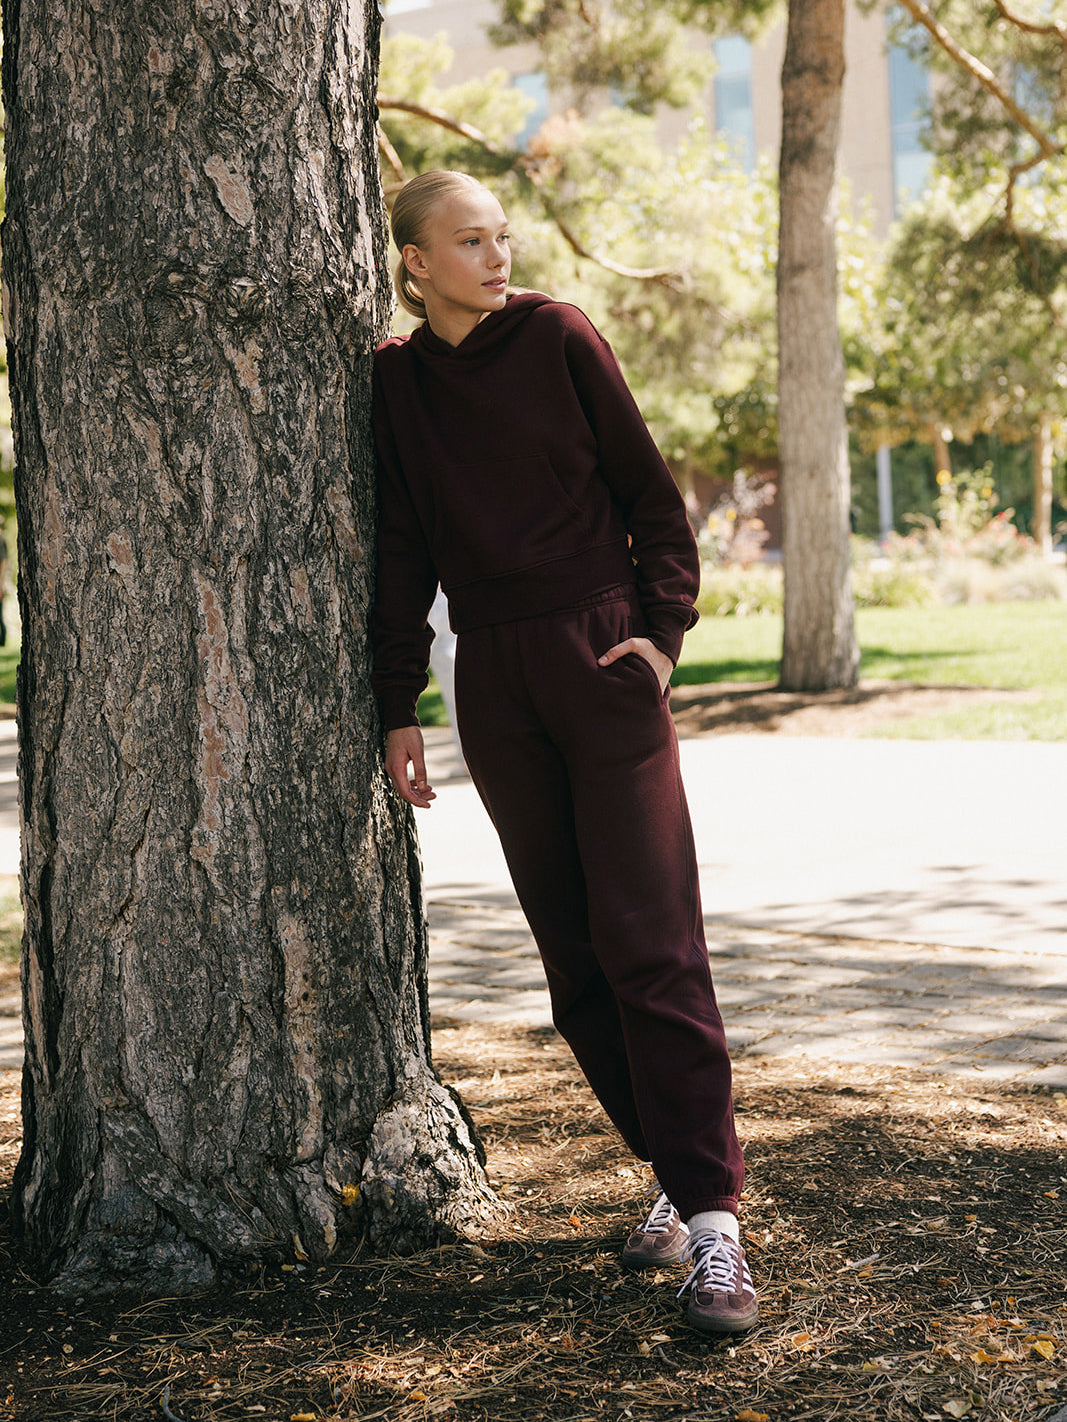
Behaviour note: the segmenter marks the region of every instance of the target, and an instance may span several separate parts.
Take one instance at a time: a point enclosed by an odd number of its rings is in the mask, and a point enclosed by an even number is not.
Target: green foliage
[[[920,568],[906,560],[876,556],[872,547],[860,544],[858,552],[854,543],[852,582],[854,600],[857,608],[882,607],[900,608],[929,606],[937,600],[936,590],[929,576]]]
[[[1034,33],[1004,15],[994,0],[942,0],[930,8],[953,41],[976,58],[1003,100],[981,81],[977,66],[965,64],[896,6],[893,35],[934,71],[927,138],[937,162],[924,199],[910,208],[893,236],[880,286],[884,316],[866,327],[856,353],[867,378],[857,386],[857,425],[868,448],[877,443],[929,438],[931,425],[946,426],[964,442],[995,429],[1005,442],[1028,440],[1039,416],[1059,416],[1053,437],[1061,455],[1067,448],[1067,366],[1061,337],[1067,304],[1067,110],[1067,48],[1054,33]],[[1038,0],[1018,0],[1008,12],[1046,27],[1051,11]],[[1011,101],[1021,106],[1026,121],[1008,112]],[[1044,135],[1046,152],[1027,126]]]
[[[760,614],[781,613],[783,609],[783,581],[780,566],[759,562],[750,566],[704,564],[697,608],[702,617],[746,617]]]
[[[1050,413],[1067,417],[1067,358],[1063,346],[1061,320],[1067,313],[1067,291],[1040,291],[1031,278],[1033,270],[1013,235],[987,217],[1004,186],[1001,173],[965,201],[950,174],[940,171],[933,177],[925,199],[911,207],[894,234],[880,282],[881,319],[863,323],[856,366],[867,362],[868,381],[857,393],[858,426],[870,444],[926,437],[932,424],[948,425],[957,437],[967,440],[996,427],[1002,439],[1027,439],[1038,416]],[[1016,211],[1046,226],[1045,253],[1067,238],[1067,188],[1033,187],[1017,194]],[[1041,281],[1053,276],[1054,266],[1046,261]],[[1062,448],[1064,430],[1057,430]]]
[[[513,282],[580,305],[609,338],[661,448],[682,480],[690,469],[729,476],[732,450],[721,434],[723,421],[729,417],[737,447],[756,441],[773,451],[774,247],[777,202],[774,172],[766,163],[751,175],[739,171],[732,148],[712,140],[703,121],[696,118],[678,146],[665,152],[651,118],[610,106],[585,119],[573,113],[551,118],[533,138],[525,155],[494,153],[423,118],[383,108],[382,124],[408,174],[437,166],[458,166],[489,181],[507,210],[515,233]],[[527,111],[501,71],[462,86],[447,87],[437,80],[452,58],[446,44],[399,36],[384,45],[382,90],[480,127],[494,144],[504,149]],[[641,280],[609,269],[611,265],[659,274]],[[575,256],[575,244],[594,259]]]
[[[583,113],[598,105],[605,92],[634,111],[649,114],[658,103],[681,107],[696,101],[715,69],[711,46],[698,46],[688,26],[701,27],[715,34],[755,32],[779,7],[779,0],[665,0],[601,0],[596,5],[583,0],[500,0],[500,22],[489,31],[497,44],[537,43],[551,88],[569,94]]]
[[[20,646],[9,641],[6,645],[0,648],[0,703],[10,707],[16,702],[17,671],[20,655]]]

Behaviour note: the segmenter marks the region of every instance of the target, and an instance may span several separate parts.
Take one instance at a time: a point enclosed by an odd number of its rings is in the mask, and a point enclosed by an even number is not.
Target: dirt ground
[[[680,736],[757,733],[808,736],[857,737],[898,720],[956,710],[977,702],[1016,702],[1037,699],[1038,692],[974,687],[943,687],[867,679],[854,689],[813,694],[782,692],[772,683],[719,683],[671,688],[671,708]]]
[[[942,1081],[901,1070],[846,1066],[832,1072],[743,1056],[737,1066],[737,1110],[749,1171],[742,1227],[763,1309],[759,1328],[740,1340],[711,1342],[689,1331],[674,1298],[683,1270],[636,1276],[619,1268],[617,1253],[639,1210],[646,1177],[626,1156],[554,1033],[464,1027],[435,1033],[437,1065],[461,1090],[484,1134],[492,1181],[512,1213],[495,1235],[400,1260],[357,1254],[320,1269],[291,1262],[228,1281],[226,1288],[190,1300],[57,1301],[42,1288],[0,1227],[0,1259],[7,1282],[0,1304],[0,1417],[26,1419],[313,1419],[515,1419],[520,1422],[830,1419],[991,1419],[1030,1422],[1054,1416],[1067,1401],[1067,1305],[1064,1288],[1067,1247],[1067,1098]],[[0,1164],[9,1183],[17,1132],[14,1072],[5,1074]]]
[[[741,1225],[761,1300],[761,1324],[743,1338],[718,1343],[689,1331],[675,1298],[684,1270],[634,1276],[617,1264],[623,1239],[641,1213],[647,1175],[628,1158],[554,1032],[444,1025],[433,1033],[437,1067],[462,1093],[484,1137],[491,1180],[511,1212],[496,1233],[401,1260],[357,1253],[320,1268],[288,1260],[230,1280],[209,1295],[181,1300],[62,1301],[49,1294],[12,1241],[6,1210],[19,1139],[17,1072],[0,1075],[0,1419],[180,1419],[184,1422],[301,1422],[319,1418],[512,1422],[775,1422],[779,1419],[1035,1422],[1067,1417],[1067,1097],[889,1068],[782,1061],[741,1054],[736,1063],[736,1107],[749,1173]],[[736,688],[684,688],[673,697],[683,735],[687,713],[698,733],[741,728],[854,735],[872,717],[943,708],[923,693],[902,713],[903,694],[784,707],[776,691]]]

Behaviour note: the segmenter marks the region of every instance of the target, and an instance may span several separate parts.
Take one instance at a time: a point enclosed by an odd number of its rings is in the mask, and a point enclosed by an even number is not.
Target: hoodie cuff
[[[417,701],[403,688],[379,693],[379,703],[381,722],[386,733],[401,728],[420,725],[416,710]]]
[[[694,609],[687,609],[684,621],[665,613],[649,616],[646,612],[646,620],[648,627],[647,636],[657,648],[669,657],[673,665],[677,666],[681,653],[685,633],[697,620],[698,616]]]

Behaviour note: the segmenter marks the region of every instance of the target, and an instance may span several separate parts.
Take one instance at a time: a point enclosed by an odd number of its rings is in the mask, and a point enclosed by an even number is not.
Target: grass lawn
[[[1067,602],[1005,603],[912,609],[859,609],[857,616],[862,678],[906,681],[922,685],[1033,689],[1037,694],[1031,702],[1007,704],[993,702],[939,715],[896,722],[877,733],[916,738],[1067,740]],[[782,617],[768,614],[745,618],[705,618],[687,636],[674,684],[772,681],[777,677],[782,635]]]
[[[0,648],[0,703],[14,704],[16,695],[16,681],[20,650],[18,645],[9,645]]]
[[[862,678],[905,681],[923,685],[1030,689],[1038,694],[1028,703],[979,703],[962,710],[888,723],[876,734],[923,738],[1067,740],[1067,602],[985,604],[930,608],[862,609],[857,612]],[[748,617],[706,617],[687,635],[681,661],[673,679],[675,685],[776,680],[783,632],[779,615],[765,614]],[[0,647],[0,702],[14,702],[18,647]],[[434,680],[418,704],[424,725],[446,725],[443,702]]]
[[[0,969],[17,963],[19,958],[23,924],[23,920],[19,889],[18,875],[0,875]]]

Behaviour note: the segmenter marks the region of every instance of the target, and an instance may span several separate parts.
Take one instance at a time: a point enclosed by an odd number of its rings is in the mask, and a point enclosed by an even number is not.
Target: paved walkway
[[[1067,744],[860,741],[745,735],[682,741],[682,755],[693,815],[716,987],[732,1047],[738,1053],[891,1064],[1067,1089]],[[431,933],[431,1003],[436,1019],[546,1026],[550,1018],[543,976],[493,832],[446,732],[429,732],[431,769],[439,799],[418,820]]]
[[[736,1053],[890,1064],[1067,1089],[1067,744],[859,741],[746,735],[683,740],[683,761],[694,819],[714,976],[730,1040]],[[498,844],[446,730],[427,733],[436,805],[418,818],[431,932],[430,1000],[435,1020],[548,1026],[550,1017],[541,967],[509,882]],[[0,872],[17,872],[13,731],[0,722]],[[0,1067],[19,1065],[22,1047],[17,998],[0,1001]]]

